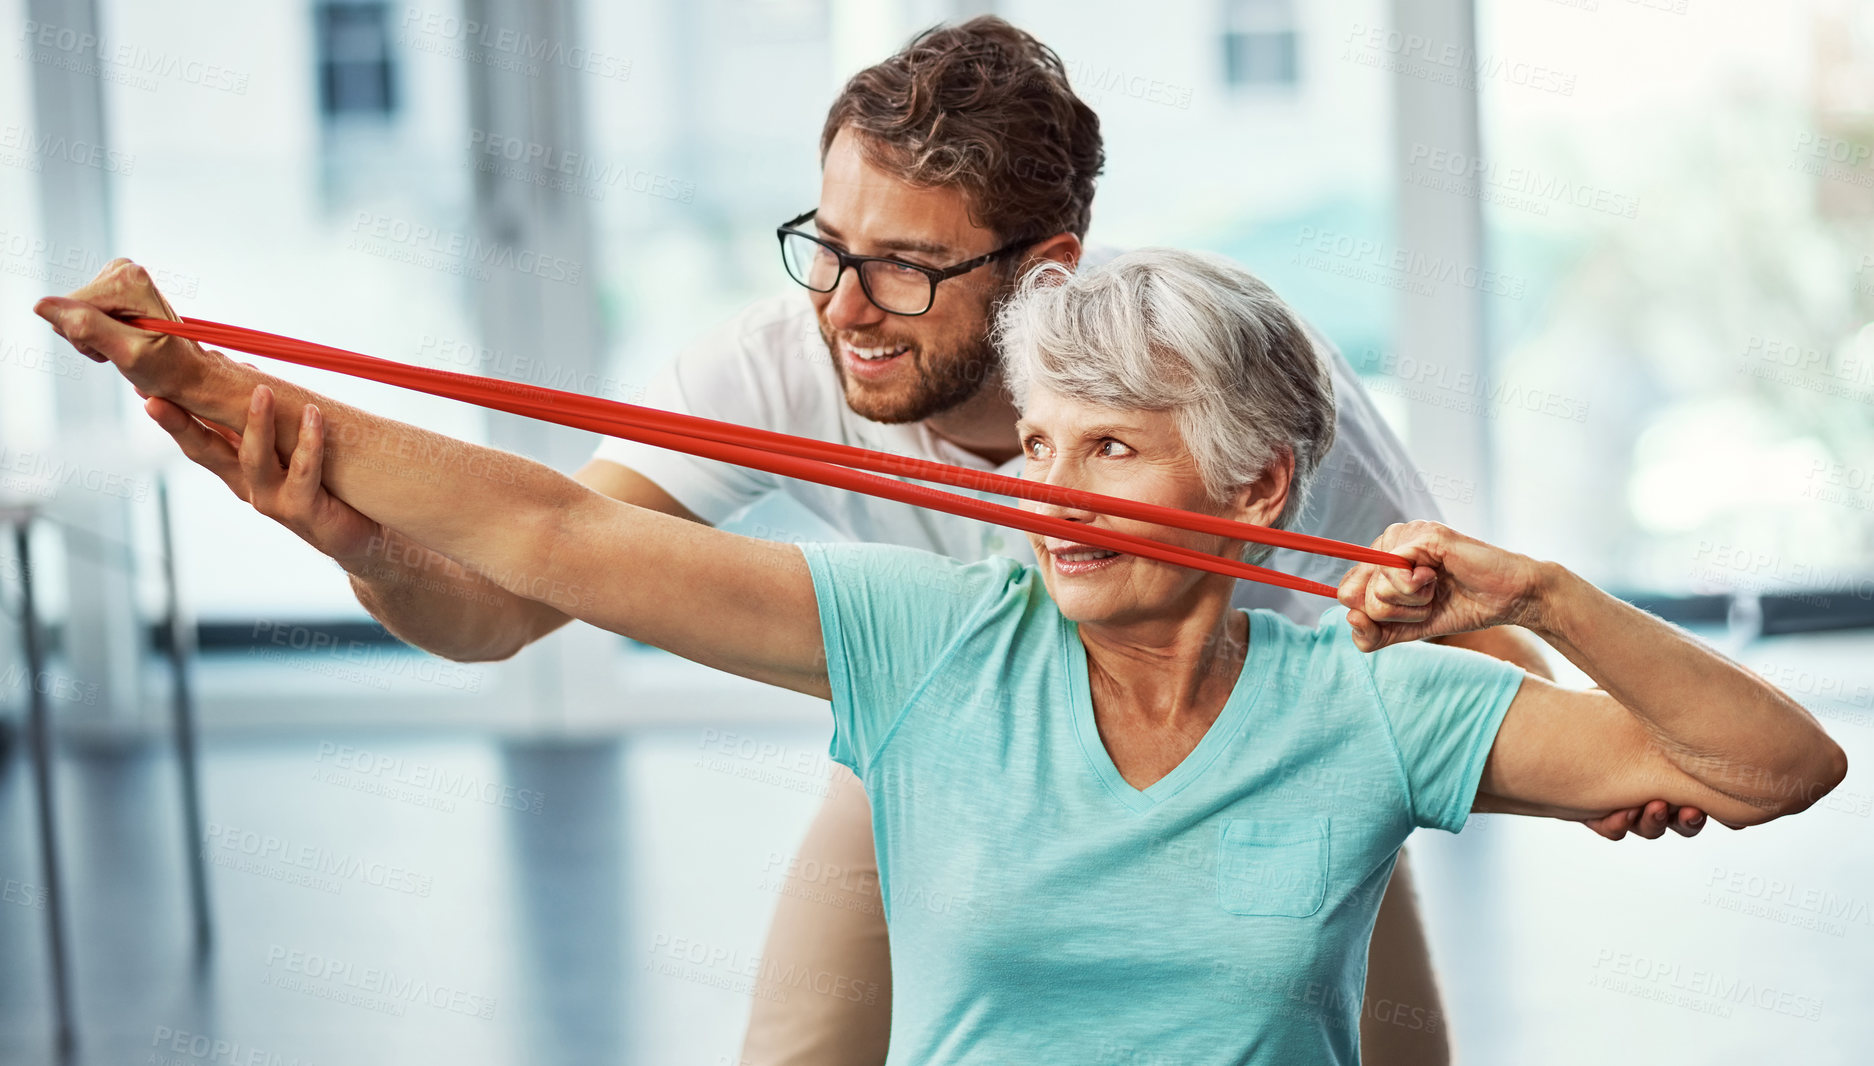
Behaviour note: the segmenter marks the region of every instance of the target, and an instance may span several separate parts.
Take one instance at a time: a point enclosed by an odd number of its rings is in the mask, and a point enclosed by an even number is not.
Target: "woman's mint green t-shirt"
[[[830,756],[859,774],[869,797],[891,947],[892,1011],[889,1064],[1109,1063],[1118,1066],[1355,1062],[1369,935],[1399,847],[1417,825],[1456,832],[1464,824],[1497,729],[1524,675],[1517,667],[1471,652],[1418,642],[1361,654],[1338,607],[1310,630],[1268,611],[1251,611],[1248,656],[1229,699],[1202,741],[1171,773],[1142,791],[1126,783],[1106,753],[1094,723],[1084,647],[1032,568],[999,557],[968,564],[920,550],[881,544],[802,544],[818,597],[835,723]]]

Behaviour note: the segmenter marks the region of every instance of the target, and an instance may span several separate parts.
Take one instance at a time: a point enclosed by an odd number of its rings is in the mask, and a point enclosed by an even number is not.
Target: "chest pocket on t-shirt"
[[[1329,865],[1330,821],[1329,817],[1292,819],[1228,819],[1223,824],[1218,855],[1219,901],[1225,911],[1237,915],[1307,917],[1319,911],[1325,900]]]

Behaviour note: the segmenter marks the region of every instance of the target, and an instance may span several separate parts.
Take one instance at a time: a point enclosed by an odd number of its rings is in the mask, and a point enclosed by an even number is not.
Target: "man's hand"
[[[1674,806],[1662,799],[1654,799],[1643,808],[1633,808],[1614,812],[1600,819],[1581,822],[1598,834],[1610,840],[1619,841],[1630,831],[1646,839],[1658,839],[1668,828],[1681,836],[1690,837],[1697,835],[1705,826],[1707,819],[1703,811],[1693,806]]]
[[[304,424],[290,463],[282,465],[273,443],[273,394],[263,386],[255,391],[261,405],[248,420],[245,436],[223,426],[202,421],[164,398],[148,398],[144,410],[174,439],[187,457],[217,476],[237,496],[349,570],[367,559],[376,545],[384,544],[384,527],[328,492],[322,483],[324,437],[316,421],[309,430]]]
[[[178,318],[156,287],[145,269],[122,257],[107,264],[95,279],[66,297],[44,297],[33,309],[78,351],[97,362],[110,362],[144,397],[157,396],[174,399],[206,379],[227,358],[186,339],[140,330],[117,320],[114,316],[139,316],[174,320]]]

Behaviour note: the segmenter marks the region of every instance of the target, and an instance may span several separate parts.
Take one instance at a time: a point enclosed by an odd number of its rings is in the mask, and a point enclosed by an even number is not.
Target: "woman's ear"
[[[1292,453],[1284,452],[1269,464],[1257,480],[1241,488],[1233,499],[1232,513],[1226,516],[1235,520],[1265,526],[1271,525],[1282,515],[1293,479],[1295,465]]]

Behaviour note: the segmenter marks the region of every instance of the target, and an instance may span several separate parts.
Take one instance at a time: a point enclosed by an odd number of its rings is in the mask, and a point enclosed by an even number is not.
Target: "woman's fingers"
[[[1355,609],[1348,612],[1348,620],[1355,645],[1363,652],[1371,652],[1389,646],[1423,638],[1431,634],[1430,627],[1414,622],[1395,622],[1381,623],[1374,620],[1363,611]]]
[[[1365,652],[1431,635],[1434,615],[1439,614],[1439,571],[1423,562],[1408,571],[1396,567],[1362,563],[1348,569],[1336,591],[1336,599],[1349,610],[1348,620],[1357,646]],[[1393,528],[1375,544],[1381,547],[1407,527]]]
[[[1423,607],[1431,603],[1437,592],[1437,572],[1429,566],[1419,565],[1409,572],[1396,568],[1380,569],[1370,587],[1370,593],[1381,601],[1395,607]]]
[[[1361,608],[1364,598],[1364,590],[1372,567],[1368,564],[1355,564],[1343,576],[1336,589],[1336,601],[1351,611]]]
[[[1433,612],[1432,602],[1436,594],[1436,571],[1422,566],[1409,573],[1395,568],[1378,569],[1366,586],[1362,609],[1373,620],[1386,623],[1415,623],[1427,621]]]
[[[1349,609],[1347,619],[1356,647],[1363,651],[1371,651],[1376,647],[1377,629],[1364,612],[1357,609]]]
[[[129,259],[120,257],[106,264],[94,279],[70,294],[71,298],[90,303],[113,315],[130,314],[174,320],[178,317],[158,289],[147,269]]]

